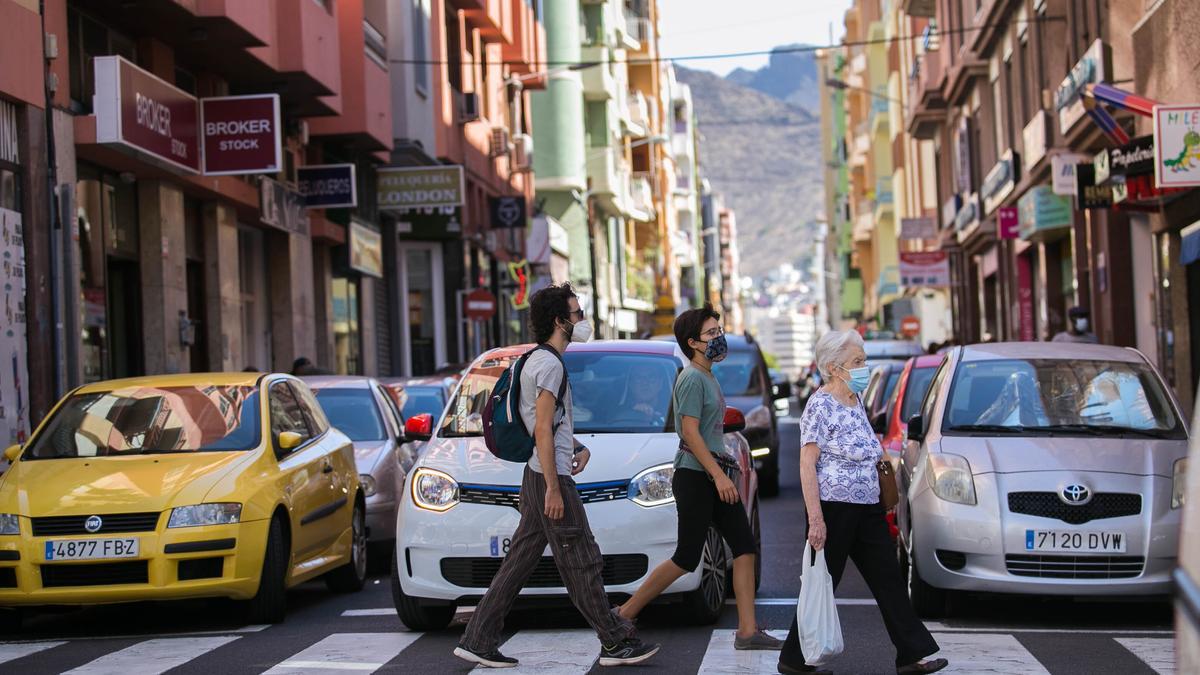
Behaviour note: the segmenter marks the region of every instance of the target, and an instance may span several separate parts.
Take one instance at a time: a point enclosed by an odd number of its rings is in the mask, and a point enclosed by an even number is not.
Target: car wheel
[[[449,625],[455,614],[456,608],[453,603],[442,605],[433,605],[423,604],[416,598],[406,595],[401,587],[397,559],[398,555],[393,555],[391,565],[391,587],[394,604],[398,617],[412,631],[432,631],[445,629]]]
[[[365,519],[365,508],[360,500],[356,500],[352,517],[352,532],[351,559],[343,565],[328,573],[325,578],[327,587],[332,591],[342,593],[357,592],[363,588],[367,575],[367,537]]]
[[[944,590],[931,586],[921,578],[915,558],[910,551],[905,550],[905,576],[908,594],[914,609],[919,617],[926,619],[936,619],[944,616],[946,607],[946,594]],[[910,532],[910,542],[912,541]]]
[[[698,625],[708,625],[716,622],[720,616],[729,591],[729,578],[730,562],[725,544],[719,532],[710,526],[705,540],[700,565],[700,583],[698,588],[685,596],[683,610],[684,618]]]
[[[283,621],[286,613],[286,577],[290,556],[281,520],[277,517],[272,519],[267,538],[259,587],[254,597],[246,602],[246,613],[250,623],[278,623]]]
[[[755,544],[755,591],[757,592],[761,586],[762,576],[762,542],[758,500],[756,496],[752,509],[751,526]]]

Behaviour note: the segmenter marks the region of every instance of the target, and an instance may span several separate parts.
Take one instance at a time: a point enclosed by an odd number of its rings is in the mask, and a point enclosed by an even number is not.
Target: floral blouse
[[[818,390],[808,401],[801,420],[801,445],[815,443],[820,451],[816,465],[821,500],[865,504],[879,503],[880,494],[876,464],[882,457],[883,451],[861,404],[851,407],[846,406],[829,393]]]

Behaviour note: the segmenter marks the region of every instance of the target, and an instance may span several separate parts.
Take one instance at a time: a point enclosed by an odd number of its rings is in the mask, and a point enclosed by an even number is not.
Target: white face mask
[[[1077,332],[1084,333],[1088,331],[1089,325],[1089,321],[1087,318],[1079,317],[1074,320],[1074,324]]]
[[[585,319],[573,324],[570,339],[571,342],[587,342],[591,339],[593,330],[589,321]]]

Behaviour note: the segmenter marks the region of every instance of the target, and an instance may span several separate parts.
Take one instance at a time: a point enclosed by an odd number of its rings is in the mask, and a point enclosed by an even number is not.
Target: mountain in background
[[[817,71],[813,50],[789,51],[808,46],[795,44],[777,47],[772,51],[768,65],[754,71],[739,68],[729,73],[726,79],[737,84],[754,89],[787,103],[803,108],[813,115],[819,115]]]
[[[823,178],[819,119],[805,109],[758,90],[709,73],[676,66],[677,78],[691,87],[701,139],[699,150],[702,175],[709,180],[714,190],[724,196],[724,203],[736,211],[742,274],[757,277],[784,263],[793,263],[811,256],[812,222],[823,217]]]

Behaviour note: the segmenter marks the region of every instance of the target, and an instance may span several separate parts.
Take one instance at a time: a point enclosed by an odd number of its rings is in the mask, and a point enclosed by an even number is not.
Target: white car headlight
[[[1187,484],[1187,458],[1178,459],[1174,464],[1173,479],[1173,486],[1171,504],[1172,509],[1180,508],[1186,504]]]
[[[376,494],[377,490],[377,483],[373,476],[366,474],[360,474],[359,477],[363,492],[365,497],[370,497]]]
[[[168,524],[168,528],[176,528],[215,525],[234,524],[240,522],[242,503],[207,503],[174,508],[171,513]]]
[[[670,464],[665,464],[648,469],[636,475],[630,483],[629,492],[629,497],[634,503],[644,507],[654,507],[674,502],[673,489],[671,484],[675,468]]]
[[[769,429],[771,422],[771,412],[767,407],[759,405],[745,415],[746,429]]]
[[[19,520],[17,514],[0,514],[0,535],[19,535]]]
[[[977,500],[970,466],[967,460],[963,457],[951,454],[928,454],[930,485],[935,495],[944,500],[965,505],[975,505]]]
[[[412,495],[414,503],[421,508],[434,511],[447,511],[459,502],[459,488],[457,482],[447,474],[432,469],[420,468],[416,472],[412,479]]]

